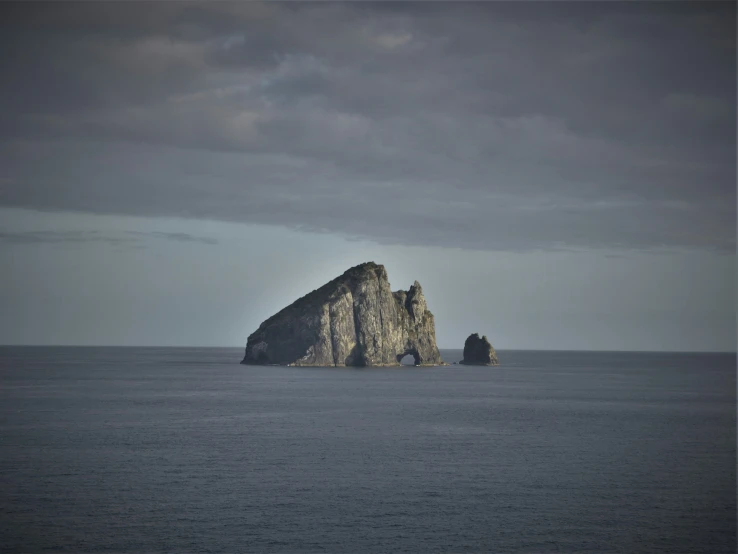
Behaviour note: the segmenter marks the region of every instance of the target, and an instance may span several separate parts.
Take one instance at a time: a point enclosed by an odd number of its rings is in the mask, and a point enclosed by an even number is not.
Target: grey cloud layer
[[[192,4],[162,2],[125,4],[3,5],[3,73],[14,77],[0,85],[0,100],[5,108],[0,156],[0,204],[54,210],[193,217],[276,224],[395,243],[515,250],[560,247],[696,247],[728,251],[735,249],[735,7],[729,3],[549,3],[438,3]]]

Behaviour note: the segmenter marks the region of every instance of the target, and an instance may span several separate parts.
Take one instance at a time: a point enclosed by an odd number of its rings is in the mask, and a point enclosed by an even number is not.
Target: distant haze
[[[149,3],[0,3],[0,67],[7,78],[0,83],[0,344],[242,345],[263,319],[352,266],[369,260],[385,264],[394,290],[420,280],[436,318],[438,346],[459,349],[470,332],[486,334],[497,349],[736,350],[736,9],[734,3],[517,2],[459,3],[220,3],[153,2]]]

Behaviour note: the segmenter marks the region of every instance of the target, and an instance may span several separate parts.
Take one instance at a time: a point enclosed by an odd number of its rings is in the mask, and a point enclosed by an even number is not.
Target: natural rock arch
[[[420,365],[420,356],[416,350],[411,349],[406,351],[403,353],[397,355],[397,360],[398,364],[403,365],[410,365],[408,364],[403,364],[403,360],[408,357],[412,357],[413,361],[413,365]]]

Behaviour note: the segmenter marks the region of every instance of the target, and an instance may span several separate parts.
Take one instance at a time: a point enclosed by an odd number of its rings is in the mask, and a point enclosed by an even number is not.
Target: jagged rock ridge
[[[413,355],[416,365],[443,365],[436,343],[434,317],[429,310],[420,284],[416,281],[409,290],[392,292],[384,266],[369,262],[349,269],[342,275],[296,301],[262,323],[248,339],[243,364],[269,364],[307,366],[396,366],[405,355]]]
[[[473,333],[466,339],[463,352],[463,360],[459,362],[460,364],[471,365],[486,365],[490,366],[499,364],[495,351],[485,335],[481,339],[477,333]]]

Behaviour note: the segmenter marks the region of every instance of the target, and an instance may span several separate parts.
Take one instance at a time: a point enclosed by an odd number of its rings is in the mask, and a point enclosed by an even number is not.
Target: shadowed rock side
[[[465,342],[463,354],[463,360],[459,362],[460,364],[471,365],[489,365],[487,366],[499,365],[495,350],[489,342],[486,336],[480,338],[478,334],[474,333],[469,336]]]
[[[445,365],[436,346],[434,316],[428,309],[421,286],[417,281],[406,291],[392,292],[384,266],[370,262],[351,268],[339,277],[299,299],[262,323],[248,339],[243,364],[311,366],[398,366],[405,355],[413,355],[416,365]]]

